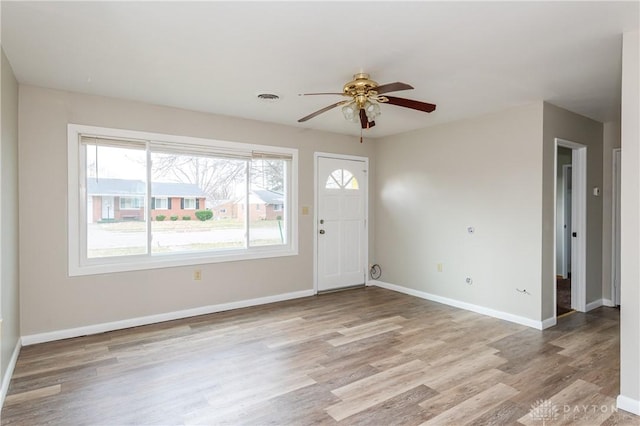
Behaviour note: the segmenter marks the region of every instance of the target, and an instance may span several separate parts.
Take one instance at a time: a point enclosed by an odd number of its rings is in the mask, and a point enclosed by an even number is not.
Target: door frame
[[[621,176],[621,148],[614,148],[612,159],[612,208],[612,220],[611,273],[611,306],[621,305],[618,295],[620,293],[619,288],[616,291],[616,276],[620,286],[620,271],[616,266],[619,260],[619,252],[615,249],[620,243],[621,234],[615,230],[620,230],[619,218],[620,214],[618,207],[621,194],[621,189],[618,183],[618,176]]]
[[[556,283],[557,263],[557,212],[557,181],[558,147],[572,148],[572,233],[576,232],[578,236],[571,239],[572,248],[571,259],[572,268],[571,285],[571,308],[581,312],[586,312],[586,242],[587,238],[586,215],[587,187],[587,146],[582,144],[555,137],[554,142],[554,220],[553,231],[554,237],[553,252],[553,280],[554,295],[553,300],[554,317],[556,317],[557,293]]]
[[[314,234],[313,243],[313,282],[314,294],[318,294],[318,235],[319,230],[318,223],[319,217],[318,164],[320,158],[324,158],[344,160],[359,161],[364,162],[366,169],[365,175],[366,179],[366,189],[364,195],[364,218],[365,222],[364,239],[364,243],[363,269],[365,272],[365,285],[368,285],[369,277],[368,270],[369,272],[368,264],[369,258],[368,254],[369,238],[369,157],[365,157],[341,154],[321,152],[314,152],[314,197],[313,230]]]

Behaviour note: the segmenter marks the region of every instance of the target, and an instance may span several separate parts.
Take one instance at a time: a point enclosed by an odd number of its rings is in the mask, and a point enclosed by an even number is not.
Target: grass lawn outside
[[[151,250],[153,254],[195,252],[237,249],[245,248],[246,240],[245,226],[242,221],[228,219],[203,221],[198,220],[156,221],[151,222],[152,241]],[[94,258],[139,255],[147,255],[146,240],[147,223],[143,221],[125,221],[119,222],[92,223],[88,225],[88,241],[87,254],[89,258]],[[282,222],[275,220],[262,220],[249,223],[250,241],[250,246],[263,246],[284,244]]]
[[[244,221],[231,219],[211,220],[206,221],[194,220],[179,220],[173,221],[166,219],[163,221],[152,221],[152,229],[160,231],[191,232],[196,232],[204,230],[229,229],[244,229]],[[123,221],[121,222],[106,222],[89,224],[89,227],[98,228],[105,231],[118,232],[143,232],[146,228],[146,221]],[[252,228],[268,228],[278,226],[277,220],[260,220],[249,223]]]

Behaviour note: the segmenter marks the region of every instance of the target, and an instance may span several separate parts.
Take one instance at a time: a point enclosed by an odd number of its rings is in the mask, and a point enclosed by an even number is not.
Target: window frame
[[[69,123],[68,131],[68,276],[77,276],[195,265],[201,264],[291,256],[298,255],[298,150],[293,148],[182,136],[83,125]],[[248,247],[215,251],[162,254],[151,254],[107,257],[99,258],[87,258],[87,230],[86,159],[81,140],[82,135],[89,135],[120,140],[129,140],[197,147],[207,150],[253,155],[257,159],[270,155],[290,158],[285,175],[285,210],[287,243],[282,245]],[[152,196],[148,193],[146,203],[150,205]],[[145,217],[149,216],[152,209],[149,210]]]
[[[140,200],[141,197],[131,196],[126,196],[120,195],[119,197],[118,195],[119,201],[119,207],[120,211],[133,211],[142,210],[144,206],[144,199],[143,197],[141,201],[139,201],[140,205],[137,207],[135,207],[135,202],[131,202],[134,207],[123,207],[123,200]]]
[[[182,200],[183,206],[182,210],[196,210],[196,204],[197,206],[196,197],[183,197],[183,202]],[[193,207],[187,207],[187,200],[192,201],[193,203]]]
[[[152,210],[169,210],[169,198],[171,197],[159,197],[155,196],[154,199],[153,205],[152,206]],[[163,200],[166,202],[164,203],[166,207],[158,207],[158,200]]]

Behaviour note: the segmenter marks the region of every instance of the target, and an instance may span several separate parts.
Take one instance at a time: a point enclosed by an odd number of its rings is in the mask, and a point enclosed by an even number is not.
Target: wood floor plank
[[[437,416],[423,423],[423,425],[431,425],[460,424],[464,422],[471,422],[484,415],[491,410],[518,393],[516,389],[502,383],[498,383],[461,403],[443,412]]]
[[[10,395],[5,398],[5,404],[9,405],[18,403],[31,402],[36,399],[42,398],[60,393],[61,385],[58,384],[50,386],[38,388],[33,390],[20,393],[14,393]]]
[[[599,393],[600,388],[594,384],[578,379],[568,386],[550,397],[548,401],[554,408],[554,414],[545,420],[553,420],[553,424],[565,425],[576,424],[583,424],[587,425],[604,423],[613,411],[610,407],[615,407],[615,400]],[[517,420],[524,425],[532,425],[539,424],[542,416],[537,417],[530,413]],[[601,407],[609,407],[605,410]]]
[[[371,287],[310,297],[24,347],[20,353],[1,414],[1,425],[180,425],[184,424],[249,425],[337,425],[500,424],[531,423],[530,409],[541,399],[571,408],[613,405],[619,392],[619,310],[605,307],[560,318],[556,327],[541,331],[379,288]],[[558,424],[640,424],[639,417],[622,412],[590,413],[582,411],[581,415],[559,419]]]
[[[339,423],[353,426],[358,425],[366,426],[373,425],[408,425],[421,423],[424,416],[424,410],[417,403],[438,394],[436,391],[424,385],[420,385],[416,387],[368,408],[368,409],[348,417]]]
[[[468,399],[495,385],[504,381],[509,375],[497,369],[485,369],[462,383],[448,389],[431,398],[424,400],[418,404],[425,410],[425,418],[432,418],[454,407]]]
[[[342,402],[329,406],[326,410],[335,420],[339,421],[360,412],[418,386],[423,384],[426,377],[424,370],[427,366],[423,361],[415,360],[403,365],[397,366],[342,387],[331,391],[336,395],[341,398]]]
[[[339,346],[356,341],[386,333],[395,330],[401,329],[404,318],[396,316],[368,322],[355,326],[342,329],[338,331],[342,336],[328,340],[329,343],[335,346]]]

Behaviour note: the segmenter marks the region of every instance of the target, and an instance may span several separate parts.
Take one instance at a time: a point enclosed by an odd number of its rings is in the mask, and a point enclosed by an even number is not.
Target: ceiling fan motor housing
[[[378,83],[369,79],[369,74],[365,73],[359,73],[354,75],[354,80],[345,84],[343,88],[343,93],[354,98],[359,108],[363,108],[367,100],[368,96],[376,94],[370,93],[378,87]]]

